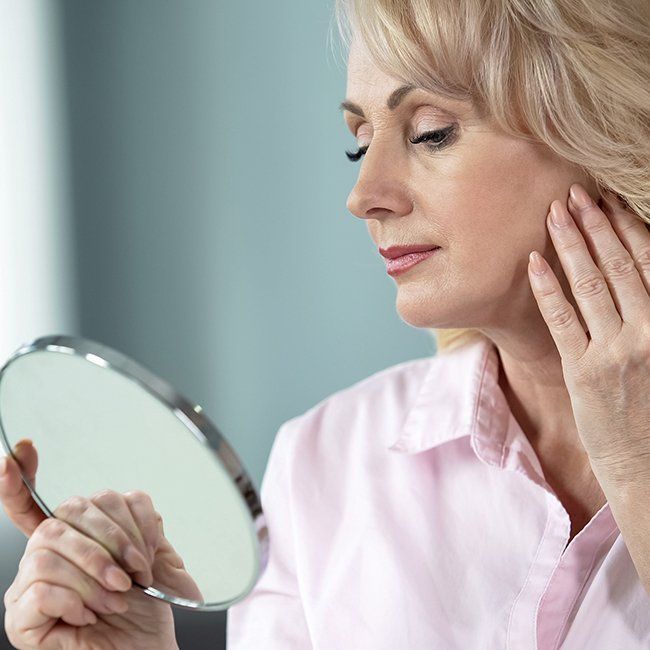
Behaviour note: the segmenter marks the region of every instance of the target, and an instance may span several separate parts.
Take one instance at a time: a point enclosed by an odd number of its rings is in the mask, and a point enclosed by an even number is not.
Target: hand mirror
[[[121,493],[139,489],[151,497],[155,510],[162,516],[165,539],[182,558],[187,573],[180,579],[173,579],[154,562],[152,586],[135,585],[149,595],[182,607],[200,610],[223,610],[248,595],[268,561],[268,532],[258,496],[237,455],[199,406],[182,397],[173,387],[130,358],[102,344],[85,339],[58,335],[39,338],[19,348],[0,370],[0,437],[8,455],[21,438],[31,438],[38,455],[38,468],[34,485],[23,473],[23,479],[41,509],[51,518],[60,503],[73,496],[89,497],[106,488]]]

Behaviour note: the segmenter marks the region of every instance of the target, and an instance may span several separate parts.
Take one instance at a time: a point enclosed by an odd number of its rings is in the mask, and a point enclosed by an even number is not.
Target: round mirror
[[[165,542],[183,559],[183,571],[171,572],[165,564],[154,561],[152,586],[135,585],[146,593],[176,605],[201,610],[223,610],[246,596],[253,588],[268,559],[268,533],[258,496],[236,453],[199,407],[178,394],[170,385],[130,358],[104,345],[85,339],[57,335],[42,337],[18,349],[0,370],[0,435],[7,454],[22,437],[32,440],[38,455],[38,469],[34,485],[22,474],[36,502],[50,518],[61,503],[73,496],[88,497],[107,489],[122,493],[138,490],[149,495],[162,518]]]

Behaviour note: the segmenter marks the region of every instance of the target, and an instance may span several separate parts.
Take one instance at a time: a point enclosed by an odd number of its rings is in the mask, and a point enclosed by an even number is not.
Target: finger
[[[74,564],[85,573],[92,577],[105,588],[111,591],[128,591],[132,585],[131,579],[127,573],[116,561],[104,546],[80,532],[65,522],[55,518],[48,518],[37,529],[27,543],[26,554],[44,548],[54,551]]]
[[[592,339],[596,342],[610,341],[614,339],[622,327],[622,320],[605,279],[592,257],[581,233],[568,209],[558,200],[553,200],[547,220],[547,225],[561,264]]]
[[[46,516],[32,497],[31,493],[22,479],[18,463],[11,455],[0,459],[0,497],[3,507],[9,518],[23,534],[29,537]],[[36,467],[35,458],[35,449],[30,445],[17,444],[15,450],[16,455],[20,458],[27,459],[26,472],[35,472]],[[34,455],[30,450],[34,450]]]
[[[605,192],[603,208],[619,238],[626,247],[635,263],[638,272],[644,284],[646,292],[650,295],[650,225],[644,221],[637,215],[632,212],[611,192]]]
[[[163,517],[156,511],[156,517],[159,533],[158,548],[159,552],[165,555],[165,562],[170,564],[173,568],[184,568],[184,562],[182,558],[175,549],[169,540],[165,535]]]
[[[605,279],[621,318],[624,322],[637,323],[646,318],[650,310],[650,298],[630,253],[619,237],[608,217],[598,206],[587,192],[578,184],[572,184],[568,204],[569,210],[578,225],[587,245],[589,253]],[[650,249],[650,234],[646,233],[649,247]]]
[[[132,491],[125,494],[126,501],[134,519],[142,535],[151,555],[153,561],[160,537],[160,530],[157,517],[157,513],[154,507],[151,497],[143,491]]]
[[[588,347],[589,340],[581,325],[573,305],[568,301],[556,276],[548,263],[536,250],[530,254],[528,270],[529,278],[535,299],[561,357],[565,359],[580,359]]]
[[[8,636],[14,645],[22,647],[26,644],[30,647],[49,647],[41,641],[56,624],[59,618],[70,625],[79,627],[97,622],[96,615],[85,607],[79,595],[75,591],[65,587],[45,582],[36,582],[29,587],[20,598],[6,611],[5,624]]]
[[[142,554],[149,557],[149,561],[153,562],[153,557],[134,517],[129,506],[126,496],[112,490],[104,490],[92,496],[90,500],[101,510],[126,532],[133,545],[137,547]]]
[[[66,587],[77,592],[87,608],[99,613],[107,614],[124,613],[129,608],[124,594],[113,592],[105,588],[96,580],[83,571],[75,564],[55,551],[47,548],[39,548],[29,553],[25,554],[21,560],[16,578],[10,589],[10,599],[14,602],[20,598],[33,583],[40,582],[45,582]]]
[[[38,454],[32,440],[26,438],[18,441],[14,447],[14,455],[21,469],[22,473],[28,480],[33,488],[35,487],[35,480],[38,464]]]
[[[87,498],[76,496],[68,499],[59,506],[54,513],[55,517],[66,522],[90,538],[96,541],[107,549],[117,562],[122,564],[127,571],[133,574],[135,580],[141,585],[150,586],[153,580],[150,563],[146,556],[133,544],[124,530]]]
[[[170,565],[175,568],[183,568],[183,561],[179,554],[175,550],[168,539],[165,537],[163,520],[161,515],[156,511],[155,515],[159,532],[158,553],[156,560],[164,557],[164,563]]]

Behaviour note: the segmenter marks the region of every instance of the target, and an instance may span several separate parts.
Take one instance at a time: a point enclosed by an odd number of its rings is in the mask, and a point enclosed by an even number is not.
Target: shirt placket
[[[533,449],[510,413],[506,439],[509,443],[499,447],[493,444],[476,444],[482,459],[505,470],[515,471],[522,475],[522,479],[531,481],[543,492],[547,516],[546,524],[524,583],[512,606],[507,629],[506,648],[514,650],[525,648],[540,650],[555,650],[559,648],[581,595],[596,565],[600,562],[615,540],[618,530],[608,504],[603,506],[567,547],[571,526],[570,517],[549,484],[545,480],[541,466]]]
[[[547,516],[546,524],[525,582],[512,607],[508,626],[506,648],[516,650],[523,648],[534,648],[538,650],[556,650],[560,647],[580,599],[593,574],[594,569],[602,560],[616,539],[618,529],[608,504],[603,506],[567,546],[571,526],[570,517],[557,496],[545,480],[538,460],[529,442],[518,437],[517,449],[505,448],[502,456],[501,467],[505,469],[515,469],[537,485],[544,493]]]
[[[540,650],[556,650],[560,648],[586,588],[593,578],[595,569],[599,566],[619,534],[617,526],[607,502],[580,532],[572,540],[567,548],[562,552],[536,607],[536,647]],[[557,505],[564,510],[557,499]]]

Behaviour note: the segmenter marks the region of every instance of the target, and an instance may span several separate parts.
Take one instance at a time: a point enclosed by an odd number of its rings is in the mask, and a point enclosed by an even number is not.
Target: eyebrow
[[[389,110],[393,110],[397,107],[407,94],[416,89],[416,86],[408,84],[399,87],[391,93],[387,100],[386,105]],[[364,113],[360,106],[346,99],[338,106],[341,111],[346,110],[359,116],[365,118]]]

